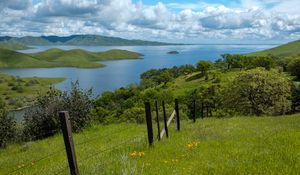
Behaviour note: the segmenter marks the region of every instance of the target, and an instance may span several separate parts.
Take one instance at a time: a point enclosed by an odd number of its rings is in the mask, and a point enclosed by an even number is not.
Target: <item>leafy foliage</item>
[[[4,147],[9,143],[13,141],[16,135],[16,122],[13,117],[14,116],[9,116],[8,113],[5,108],[6,108],[4,101],[0,98],[0,148],[3,147]]]
[[[72,83],[72,87],[70,92],[62,92],[52,89],[51,89],[44,95],[39,96],[36,103],[35,107],[31,108],[25,113],[24,120],[24,134],[26,139],[38,139],[50,136],[54,134],[59,131],[60,125],[60,121],[58,117],[58,111],[69,111],[73,131],[77,132],[81,130],[90,124],[92,118],[90,114],[93,106],[93,101],[91,97],[92,90],[85,91],[79,88],[78,82],[74,82],[76,83]]]
[[[300,57],[292,59],[288,65],[288,71],[292,74],[290,75],[296,76],[299,81],[300,79]]]
[[[291,104],[289,100],[291,93],[291,89],[289,83],[282,74],[277,73],[273,71],[267,71],[263,69],[259,68],[239,73],[238,77],[231,81],[223,91],[222,94],[224,94],[223,99],[223,105],[228,108],[232,108],[241,113],[245,115],[255,115],[259,116],[265,114],[283,114],[290,110]]]

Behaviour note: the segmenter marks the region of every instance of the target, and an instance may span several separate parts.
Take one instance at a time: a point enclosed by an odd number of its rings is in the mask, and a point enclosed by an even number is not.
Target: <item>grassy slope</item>
[[[31,48],[27,46],[16,42],[7,41],[3,41],[1,42],[0,43],[0,48],[8,49],[13,50],[24,50],[29,49]]]
[[[291,42],[277,47],[262,51],[260,51],[248,54],[246,55],[253,56],[263,56],[268,55],[270,54],[275,56],[284,57],[298,55],[300,54],[300,40],[296,40],[298,41]]]
[[[193,90],[198,87],[201,86],[208,86],[214,84],[215,79],[211,73],[209,75],[209,79],[205,81],[205,77],[198,77],[200,73],[201,72],[197,72],[185,76],[181,76],[174,80],[175,81],[171,83],[168,88],[173,92],[175,96],[180,96],[185,94],[185,92]],[[231,71],[220,74],[218,74],[221,82],[219,83],[223,84],[234,78],[240,70],[231,70]],[[197,78],[192,78],[195,77]]]
[[[124,50],[111,50],[103,52],[91,52],[79,49],[69,50],[67,51],[59,49],[51,49],[41,52],[30,54],[25,54],[5,49],[0,49],[0,67],[19,68],[45,67],[70,67],[91,68],[104,67],[104,65],[96,62],[97,61],[111,60],[126,59],[139,59],[142,55],[138,53]]]
[[[283,117],[241,117],[222,119],[206,118],[203,120],[198,120],[195,124],[187,121],[182,122],[182,129],[179,133],[173,128],[170,129],[170,139],[163,138],[162,142],[156,142],[152,148],[148,148],[146,139],[136,139],[129,143],[103,153],[98,155],[95,153],[117,145],[128,139],[132,139],[138,136],[146,136],[146,126],[142,125],[125,124],[102,126],[95,126],[79,134],[74,134],[74,139],[77,158],[80,173],[85,175],[100,174],[151,174],[155,175],[164,174],[298,174],[300,170],[300,115]],[[66,156],[64,150],[62,135],[59,134],[51,138],[26,144],[26,146],[12,145],[5,149],[0,151],[0,174],[4,174],[17,168],[29,162],[30,167],[26,167],[14,174],[30,175],[28,174],[55,174],[63,169],[62,174],[68,174]],[[61,151],[53,156],[38,162],[33,161],[57,151]],[[139,157],[129,155],[134,151],[144,152],[145,156]],[[187,144],[198,142],[198,145],[190,149]],[[98,137],[95,141],[84,144],[79,144],[96,137]],[[124,129],[127,130],[111,135],[111,134]],[[90,156],[95,156],[86,160],[85,158]]]
[[[49,67],[49,63],[45,61],[38,60],[34,58],[29,55],[17,52],[11,50],[5,49],[0,48],[0,68],[13,68],[32,67],[32,68],[39,67]]]
[[[8,105],[10,101],[20,100],[22,106],[16,106],[11,104],[7,106],[10,109],[15,109],[19,107],[27,106],[32,104],[34,99],[38,94],[39,93],[44,93],[49,89],[49,85],[55,84],[61,82],[65,80],[65,78],[40,78],[36,77],[28,78],[19,78],[13,77],[8,75],[0,74],[0,87],[1,97],[5,100]],[[24,91],[20,93],[12,89],[13,86],[9,86],[9,83],[13,83],[15,85],[20,85],[23,87]],[[35,84],[25,85],[29,82],[33,80],[39,82]]]

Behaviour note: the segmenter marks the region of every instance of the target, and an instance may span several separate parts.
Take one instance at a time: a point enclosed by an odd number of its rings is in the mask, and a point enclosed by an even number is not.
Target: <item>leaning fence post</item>
[[[158,140],[162,139],[160,137],[160,127],[159,118],[158,105],[157,101],[155,101],[156,111],[156,117],[158,132]]]
[[[147,127],[148,137],[149,145],[150,147],[153,143],[153,133],[152,122],[151,111],[150,104],[149,102],[145,102],[145,106],[146,118]]]
[[[61,123],[61,127],[63,134],[66,151],[68,159],[69,166],[70,172],[71,175],[79,175],[78,167],[77,164],[75,150],[72,135],[72,130],[71,123],[69,117],[69,113],[66,111],[61,111],[59,112],[59,116]]]
[[[196,120],[196,101],[194,98],[193,103],[193,121],[195,124]]]
[[[168,131],[167,120],[165,107],[165,103],[166,102],[162,101],[163,113],[164,123],[164,127],[167,139],[169,135],[168,136]]]
[[[176,113],[177,125],[177,130],[180,131],[180,119],[179,108],[178,99],[175,99],[175,109]]]

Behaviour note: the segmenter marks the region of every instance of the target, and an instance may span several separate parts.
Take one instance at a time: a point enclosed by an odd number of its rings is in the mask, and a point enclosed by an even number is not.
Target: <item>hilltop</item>
[[[251,53],[247,54],[249,56],[264,56],[271,55],[279,57],[286,57],[298,55],[300,54],[300,40],[298,40],[282,45],[281,45],[277,47],[265,50]]]
[[[44,51],[36,53],[28,54],[21,53],[14,51],[6,49],[0,49],[0,68],[26,68],[49,67],[69,67],[92,68],[102,67],[106,66],[100,63],[96,63],[96,61],[114,60],[121,59],[139,59],[143,55],[138,53],[124,50],[111,50],[103,52],[91,52],[80,49],[68,50],[57,49],[55,48]]]
[[[175,45],[171,43],[156,42],[154,41],[134,40],[130,40],[117,37],[110,37],[98,35],[72,35],[70,36],[61,37],[59,36],[41,36],[35,37],[31,36],[19,37],[12,37],[4,36],[0,37],[0,41],[11,41],[26,45],[73,45],[98,46],[149,46],[170,45]]]

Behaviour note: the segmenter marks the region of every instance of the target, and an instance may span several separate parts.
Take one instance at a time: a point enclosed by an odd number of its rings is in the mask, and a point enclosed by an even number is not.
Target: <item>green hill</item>
[[[0,48],[0,68],[29,68],[46,67],[50,67],[51,65],[51,64],[45,61],[36,59],[27,54],[21,53],[14,51],[6,49]]]
[[[148,175],[179,174],[183,175],[194,174],[299,174],[300,163],[299,159],[300,137],[300,115],[292,115],[294,116],[276,117],[239,117],[219,119],[213,118],[208,118],[200,119],[195,123],[188,121],[181,121],[181,132],[176,131],[173,122],[169,130],[169,138],[164,137],[160,142],[154,142],[153,146],[149,147],[147,143],[147,134],[145,125],[141,125],[126,123],[106,125],[95,125],[81,133],[72,135],[74,142],[79,170],[80,174],[114,174],[141,174]],[[58,134],[50,138],[21,145],[17,144],[8,146],[6,149],[0,150],[0,174],[8,174],[13,171],[17,170],[14,174],[30,175],[33,174],[69,174],[69,172],[62,134]],[[154,139],[157,133],[156,124],[153,122]]]
[[[22,68],[45,67],[70,67],[91,68],[104,67],[105,65],[95,62],[98,61],[112,60],[123,59],[139,59],[143,55],[138,53],[124,50],[111,50],[103,52],[91,52],[80,49],[68,50],[67,51],[55,48],[44,51],[36,53],[28,54],[21,53],[14,51],[6,49],[0,49],[0,67],[9,68]]]
[[[249,56],[260,56],[273,55],[279,57],[286,57],[298,55],[300,54],[300,40],[298,40],[282,45],[281,45],[277,47],[265,50],[251,53],[247,54]]]
[[[8,41],[1,41],[0,44],[0,48],[2,48],[12,50],[24,50],[29,49],[31,48],[27,46],[19,43],[18,42]]]

